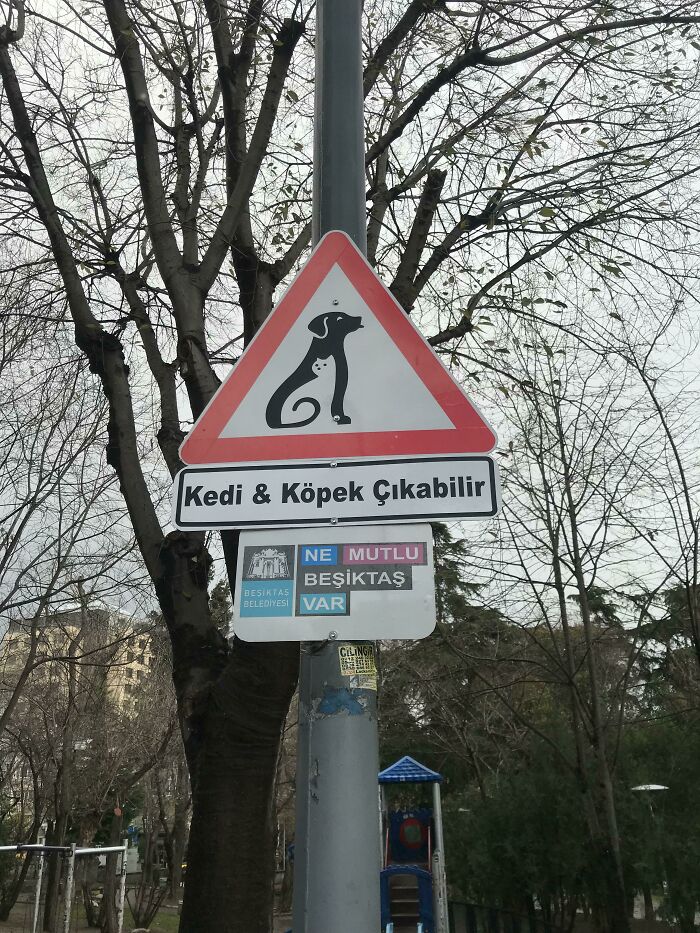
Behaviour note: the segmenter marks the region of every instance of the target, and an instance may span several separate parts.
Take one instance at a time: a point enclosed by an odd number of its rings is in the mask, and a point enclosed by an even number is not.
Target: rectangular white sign
[[[285,529],[241,533],[235,589],[232,630],[245,641],[313,641],[331,639],[365,640],[422,638],[430,634],[435,624],[435,598],[432,531],[428,524],[310,529]]]
[[[173,522],[181,530],[259,527],[289,527],[309,525],[408,522],[420,520],[469,519],[489,518],[497,513],[500,503],[498,473],[494,461],[488,456],[448,456],[434,458],[270,464],[253,466],[225,465],[184,468],[175,477]]]

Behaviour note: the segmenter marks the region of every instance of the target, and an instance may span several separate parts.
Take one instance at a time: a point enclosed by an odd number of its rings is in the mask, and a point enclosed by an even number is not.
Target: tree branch
[[[261,165],[266,153],[282,93],[295,47],[304,30],[303,23],[295,20],[285,20],[277,35],[273,57],[262,102],[248,152],[239,173],[237,181],[200,265],[197,282],[202,294],[206,294],[216,278],[242,218],[242,212],[253,190]]]
[[[138,43],[132,23],[123,0],[103,0],[104,6],[112,33],[115,52],[123,73],[133,129],[137,168],[147,222],[159,270],[166,286],[182,272],[182,260],[170,219],[162,179],[157,139],[144,69]]]
[[[700,23],[700,16],[676,16],[672,14],[666,14],[652,17],[640,17],[614,22],[605,22],[593,24],[568,33],[564,33],[528,50],[508,56],[496,57],[489,53],[508,45],[494,46],[492,50],[485,50],[483,64],[492,67],[501,67],[521,62],[538,55],[550,49],[563,44],[576,41],[589,35],[601,32],[609,32],[656,24],[663,25],[684,25]]]
[[[390,288],[397,300],[407,312],[411,310],[415,296],[413,282],[432,224],[435,213],[440,202],[440,197],[447,175],[445,170],[433,169],[428,174],[416,212],[407,244]]]
[[[455,58],[449,65],[442,69],[432,78],[425,83],[412,98],[411,102],[392,123],[386,133],[369,148],[366,154],[366,164],[371,164],[392,142],[398,138],[423,108],[438,91],[451,82],[463,71],[468,67],[484,63],[485,52],[477,48],[471,48]]]
[[[29,190],[38,213],[49,237],[52,253],[62,279],[75,330],[75,342],[88,359],[91,371],[98,375],[109,403],[107,460],[117,473],[137,539],[149,573],[156,579],[160,573],[159,551],[164,537],[142,472],[126,363],[120,341],[104,329],[94,316],[83,290],[75,260],[62,227],[18,80],[6,44],[0,47],[0,74],[30,178]]]
[[[412,0],[399,20],[381,41],[365,66],[363,83],[364,95],[368,94],[374,85],[382,69],[386,64],[393,53],[407,36],[413,27],[417,25],[420,20],[438,7],[444,9],[445,5],[444,0]]]

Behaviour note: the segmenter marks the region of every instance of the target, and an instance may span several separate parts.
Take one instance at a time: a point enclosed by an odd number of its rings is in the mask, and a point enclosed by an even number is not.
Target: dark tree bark
[[[7,921],[11,911],[23,889],[24,883],[30,867],[33,864],[34,854],[29,852],[22,861],[21,867],[6,890],[3,890],[0,900],[0,921]],[[29,842],[36,842],[36,836],[30,838]]]
[[[164,797],[158,772],[154,776],[158,801],[160,823],[163,834],[168,874],[168,898],[173,903],[178,903],[180,896],[180,889],[182,882],[182,866],[187,844],[188,817],[191,798],[185,761],[179,755],[174,770],[174,801],[172,821],[169,821],[166,811]]]
[[[180,929],[192,933],[207,933],[216,928],[223,909],[237,915],[245,911],[249,933],[267,933],[271,929],[272,903],[269,894],[274,876],[275,839],[273,829],[274,786],[281,732],[294,690],[299,655],[295,645],[257,645],[238,642],[225,673],[213,688],[202,725],[202,739],[199,754],[199,774],[193,788],[193,818],[188,849],[188,866]],[[231,806],[232,799],[246,804]]]
[[[102,919],[102,933],[117,933],[116,893],[117,895],[119,877],[118,873],[120,856],[116,853],[111,853],[106,856],[105,873],[103,889],[103,899],[104,909]],[[115,805],[110,824],[110,831],[109,846],[119,846],[122,841],[122,832],[123,816],[121,807]]]
[[[47,857],[46,880],[46,888],[43,919],[43,930],[47,933],[54,933],[57,929],[59,917],[59,889],[64,868],[64,858],[58,853],[52,853]],[[64,845],[68,818],[67,813],[62,813],[49,829],[47,833],[46,840],[48,845]]]

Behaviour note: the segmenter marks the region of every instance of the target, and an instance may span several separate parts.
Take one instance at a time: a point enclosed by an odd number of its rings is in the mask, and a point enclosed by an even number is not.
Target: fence
[[[42,884],[45,862],[48,856],[58,853],[66,859],[67,865],[63,904],[63,922],[61,928],[64,933],[70,933],[71,919],[71,912],[73,904],[76,857],[90,855],[102,856],[112,853],[121,853],[120,880],[117,893],[117,930],[121,933],[123,924],[127,860],[127,846],[87,847],[46,845],[42,843],[30,844],[4,845],[0,846],[0,852],[14,852],[19,855],[32,853],[38,857],[38,862],[31,929],[31,933],[37,933],[39,926],[39,919]]]

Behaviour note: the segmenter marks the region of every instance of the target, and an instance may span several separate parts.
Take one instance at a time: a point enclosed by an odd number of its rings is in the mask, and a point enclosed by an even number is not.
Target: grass
[[[163,933],[177,933],[179,922],[179,915],[174,911],[159,911],[149,929],[161,931]],[[129,920],[131,920],[131,916],[129,913]]]

